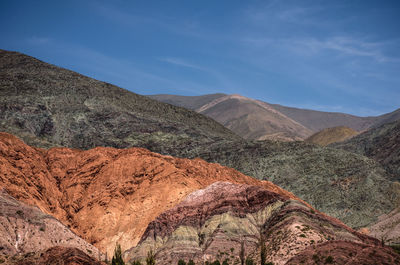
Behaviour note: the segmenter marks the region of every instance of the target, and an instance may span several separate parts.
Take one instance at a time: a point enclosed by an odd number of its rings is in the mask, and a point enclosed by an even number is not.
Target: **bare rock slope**
[[[103,258],[98,249],[73,233],[70,229],[51,216],[42,212],[36,207],[27,205],[16,200],[3,190],[0,191],[0,255],[10,256],[20,254],[24,254],[28,252],[38,252],[43,251],[51,247],[60,246],[80,249],[88,255],[98,258]]]

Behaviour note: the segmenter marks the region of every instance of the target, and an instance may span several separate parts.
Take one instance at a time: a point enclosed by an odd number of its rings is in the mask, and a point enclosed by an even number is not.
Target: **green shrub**
[[[147,255],[146,260],[146,265],[155,265],[155,258],[154,254],[152,250],[150,250]]]
[[[328,256],[325,260],[325,264],[332,264],[334,260],[332,256]]]
[[[178,265],[186,265],[186,262],[184,260],[180,259],[178,262]]]
[[[123,262],[122,255],[121,246],[118,244],[117,244],[114,251],[114,256],[113,256],[111,264],[114,265],[125,265],[124,260]]]
[[[247,257],[245,263],[247,265],[255,265],[255,264],[254,260],[250,257]]]

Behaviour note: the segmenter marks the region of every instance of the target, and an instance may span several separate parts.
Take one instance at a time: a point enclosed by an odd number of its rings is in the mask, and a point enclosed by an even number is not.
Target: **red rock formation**
[[[47,150],[29,147],[17,138],[6,133],[0,133],[0,187],[4,187],[12,196],[29,204],[38,206],[41,210],[56,217],[80,236],[101,249],[111,254],[117,241],[125,249],[136,245],[149,223],[160,214],[175,205],[188,194],[218,181],[225,181],[260,186],[286,197],[296,199],[294,195],[267,181],[260,181],[218,164],[211,164],[199,159],[189,160],[160,155],[141,148],[119,149],[99,147],[86,151],[64,148],[54,148]]]

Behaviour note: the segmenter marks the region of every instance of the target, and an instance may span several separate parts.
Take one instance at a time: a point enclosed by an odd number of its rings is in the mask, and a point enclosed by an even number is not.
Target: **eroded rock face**
[[[9,258],[3,257],[0,256],[0,259],[4,260],[5,264],[14,265],[55,265],[59,264],[66,265],[105,265],[106,263],[100,262],[89,256],[79,249],[75,248],[57,247],[53,247],[44,251],[35,253],[36,252],[32,252],[21,255],[16,255]]]
[[[296,199],[292,194],[267,181],[260,181],[242,174],[232,169],[215,164],[211,164],[199,159],[189,160],[160,155],[141,148],[119,149],[100,147],[85,151],[66,148],[55,148],[47,150],[32,148],[10,134],[0,133],[0,187],[4,188],[17,199],[38,207],[43,211],[54,216],[80,236],[111,255],[117,242],[125,249],[136,245],[149,223],[163,212],[173,207],[191,192],[204,188],[217,181],[225,181],[260,186],[286,197]]]
[[[149,224],[138,245],[125,253],[126,259],[131,261],[138,260],[144,260],[147,254],[151,249],[155,254],[157,264],[176,264],[180,259],[187,260],[191,259],[196,262],[213,261],[217,259],[221,261],[228,259],[230,264],[241,263],[241,250],[243,249],[246,257],[252,257],[255,261],[260,262],[260,241],[265,240],[267,260],[277,264],[283,264],[310,246],[333,240],[343,240],[368,244],[369,247],[379,244],[378,240],[356,232],[336,219],[317,212],[300,201],[291,199],[287,196],[275,193],[260,186],[256,186],[223,182],[217,182],[204,189],[196,191],[187,196],[183,201],[171,209],[161,214]]]
[[[0,190],[0,255],[10,256],[30,252],[39,252],[55,246],[72,247],[78,248],[90,256],[102,259],[103,257],[99,250],[78,236],[52,216],[45,214],[36,207],[29,206],[16,200],[5,192],[4,190]]]

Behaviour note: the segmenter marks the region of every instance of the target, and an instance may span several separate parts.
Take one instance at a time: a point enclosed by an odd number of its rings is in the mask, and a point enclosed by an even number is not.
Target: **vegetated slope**
[[[221,93],[217,93],[215,94],[209,94],[197,96],[186,96],[172,95],[164,94],[152,95],[148,95],[148,98],[149,97],[158,101],[159,101],[188,109],[195,110],[215,100],[216,99],[227,96],[226,94]]]
[[[288,141],[295,140],[302,140],[313,133],[303,126],[272,108],[269,104],[261,101],[255,100],[238,95],[219,95],[214,99],[214,95],[209,95],[193,97],[169,96],[156,95],[151,97],[153,98],[176,105],[188,107],[194,109],[198,112],[208,116],[212,118],[239,135],[247,139],[254,139],[259,140],[272,139]],[[197,104],[191,102],[204,103],[203,105]],[[188,100],[185,104],[181,103],[186,99]],[[213,99],[208,102],[204,101],[207,99]],[[194,97],[197,101],[193,100]]]
[[[5,188],[9,194],[19,200],[38,206],[43,211],[56,217],[80,236],[110,255],[118,241],[124,250],[136,244],[150,222],[162,212],[172,207],[188,194],[218,181],[225,181],[262,186],[281,195],[295,199],[292,194],[267,181],[260,181],[242,174],[232,169],[215,164],[210,164],[200,159],[190,160],[160,155],[141,148],[119,149],[100,147],[86,151],[64,148],[53,148],[49,150],[32,148],[14,136],[0,132],[0,188]]]
[[[104,265],[107,263],[102,263],[91,257],[85,253],[81,250],[76,248],[56,247],[53,247],[44,251],[38,252],[32,252],[19,255],[10,256],[4,256],[0,255],[0,259],[4,262],[5,265],[55,265],[59,264],[68,265]]]
[[[317,209],[341,220],[351,227],[364,227],[376,221],[378,216],[385,214],[397,207],[397,198],[399,198],[399,191],[394,188],[394,183],[390,181],[384,169],[375,161],[366,157],[342,150],[331,148],[322,147],[302,142],[282,142],[260,141],[256,142],[224,144],[218,147],[213,147],[198,156],[209,162],[217,162],[223,165],[237,169],[247,175],[268,180],[281,187],[292,192],[297,196],[306,201]]]
[[[342,143],[333,144],[332,147],[338,148],[364,155],[377,161],[382,165],[383,165],[392,178],[393,180],[400,181],[400,120],[394,122],[382,125],[382,126],[372,129],[361,134]]]
[[[348,127],[343,126],[339,126],[339,127],[328,128],[314,134],[306,139],[305,141],[323,146],[326,146],[333,143],[340,142],[341,142],[359,134],[357,131]]]
[[[109,146],[122,148],[134,146],[149,147],[158,152],[168,153],[173,149],[185,150],[208,145],[216,141],[230,140],[240,138],[213,120],[186,109],[159,102],[123,89],[38,60],[34,58],[15,52],[0,50],[0,131],[5,131],[17,135],[30,144],[41,147],[64,146],[86,149],[98,146]]]
[[[154,251],[157,264],[176,264],[181,259],[187,261],[191,259],[198,264],[205,261],[213,262],[215,260],[226,261],[230,264],[239,264],[246,259],[251,258],[259,264],[260,260],[260,245],[265,242],[266,249],[265,253],[267,261],[276,264],[284,264],[310,246],[314,247],[314,254],[324,242],[334,242],[346,250],[352,251],[354,247],[347,246],[344,241],[364,243],[366,247],[374,248],[381,253],[390,252],[392,260],[400,262],[400,257],[387,248],[379,247],[380,242],[378,240],[356,232],[335,219],[316,212],[312,209],[298,201],[294,201],[286,197],[257,186],[234,184],[223,182],[217,182],[204,189],[196,191],[190,194],[180,203],[171,209],[164,212],[149,224],[139,243],[136,247],[125,252],[125,256],[131,261],[139,259],[143,261],[150,250]],[[388,261],[385,256],[375,256],[373,261],[379,263]]]
[[[0,190],[0,255],[10,256],[18,254],[24,254],[28,252],[39,252],[55,246],[72,247],[78,248],[90,256],[101,257],[98,249],[91,245],[81,238],[76,235],[52,216],[45,214],[36,207],[29,206],[16,200],[5,192],[4,190]]]
[[[374,124],[373,127],[378,127],[385,124],[394,122],[400,120],[400,109],[398,109],[394,111],[380,116],[379,115],[377,120]]]

